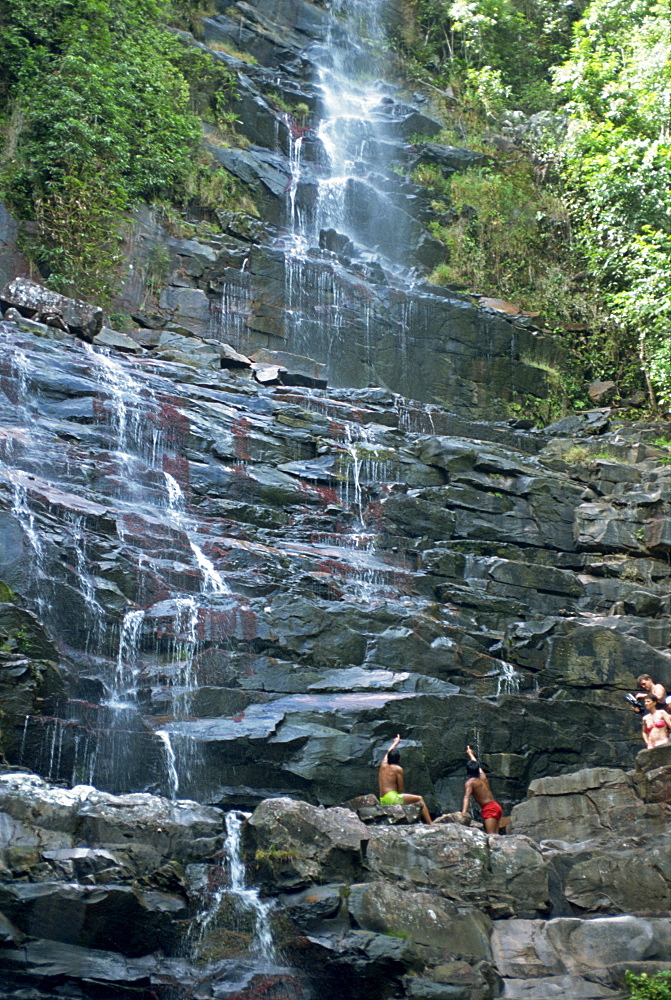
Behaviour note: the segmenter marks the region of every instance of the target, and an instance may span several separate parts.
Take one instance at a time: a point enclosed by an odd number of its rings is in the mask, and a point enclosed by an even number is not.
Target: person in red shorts
[[[467,777],[465,784],[465,790],[461,813],[468,814],[471,796],[481,809],[481,815],[487,833],[498,833],[500,820],[503,814],[503,810],[499,803],[495,801],[487,778],[470,746],[466,746],[466,750],[469,760],[466,765]]]

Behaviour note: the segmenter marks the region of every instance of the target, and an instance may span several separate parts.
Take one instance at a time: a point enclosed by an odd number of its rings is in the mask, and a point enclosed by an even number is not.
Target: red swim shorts
[[[495,801],[491,801],[483,806],[481,809],[481,815],[483,820],[492,818],[497,820],[501,818],[503,814],[503,810],[500,804]]]

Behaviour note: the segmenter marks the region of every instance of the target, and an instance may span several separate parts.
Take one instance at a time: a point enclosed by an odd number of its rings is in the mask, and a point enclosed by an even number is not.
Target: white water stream
[[[246,910],[252,912],[254,925],[253,949],[261,960],[268,963],[275,963],[277,959],[276,951],[269,917],[273,904],[261,900],[258,889],[246,885],[246,874],[241,852],[241,841],[242,827],[249,814],[233,811],[226,814],[226,837],[224,845],[225,862],[228,876],[228,885],[216,890],[199,917],[199,931],[201,940],[215,922],[223,899],[227,896],[232,897]]]

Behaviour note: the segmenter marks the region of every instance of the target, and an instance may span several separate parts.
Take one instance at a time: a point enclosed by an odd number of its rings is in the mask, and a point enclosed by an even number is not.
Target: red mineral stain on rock
[[[251,435],[251,425],[247,418],[243,417],[232,424],[231,430],[235,440],[235,447],[236,457],[242,461],[251,461],[251,456],[249,444]]]

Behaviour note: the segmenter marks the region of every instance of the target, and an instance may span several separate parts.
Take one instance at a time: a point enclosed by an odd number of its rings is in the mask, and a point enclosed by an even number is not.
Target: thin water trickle
[[[131,444],[137,447],[140,426],[142,417],[138,408],[129,406],[129,400],[136,400],[141,390],[141,385],[130,374],[123,365],[110,355],[106,349],[97,349],[89,348],[91,356],[95,361],[95,372],[100,383],[107,391],[112,411],[112,425],[115,431],[117,448],[123,459],[128,461]]]
[[[512,663],[501,661],[501,671],[497,679],[497,689],[496,696],[518,694],[521,681],[521,676]]]
[[[46,571],[46,557],[45,548],[36,526],[35,516],[30,508],[27,488],[23,483],[15,482],[13,488],[12,514],[16,517],[33,550],[33,558],[31,562],[31,582],[35,589],[35,599],[41,620],[45,618],[48,606],[48,602],[45,592],[45,585],[48,579]]]
[[[169,733],[163,730],[157,730],[156,735],[162,741],[165,751],[166,765],[167,769],[171,795],[170,796],[172,800],[176,800],[180,782],[178,770],[176,755],[171,742]]]
[[[206,594],[231,594],[230,589],[211,561],[204,553],[197,543],[191,538],[189,538],[189,543],[195,557],[203,578],[202,591]]]
[[[135,702],[137,691],[137,680],[139,673],[138,661],[139,649],[145,615],[144,610],[134,610],[126,613],[121,624],[113,692],[108,707],[122,709],[128,708]]]
[[[23,763],[25,751],[28,729],[30,719],[30,715],[26,715],[24,719],[24,723],[22,733],[19,755],[19,764]]]
[[[12,512],[18,519],[34,551],[36,567],[39,573],[44,572],[44,548],[35,526],[35,518],[29,506],[27,489],[25,485],[18,483],[14,483]]]
[[[193,526],[185,512],[184,494],[176,479],[169,473],[164,470],[163,474],[165,478],[168,501],[168,509],[176,521],[185,532],[191,549],[193,553],[202,576],[202,593],[207,594],[231,594],[230,589],[211,561],[205,554],[200,546],[193,536],[194,531]]]

